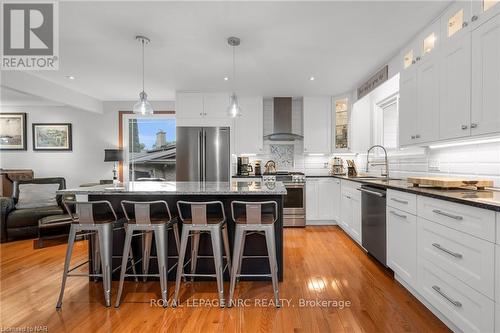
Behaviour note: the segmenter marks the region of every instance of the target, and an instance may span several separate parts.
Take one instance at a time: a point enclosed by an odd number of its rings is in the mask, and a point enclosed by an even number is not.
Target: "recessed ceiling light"
[[[308,79],[311,81],[314,81],[315,79],[316,78],[312,76]]]
[[[65,77],[70,80],[74,80],[76,78],[74,76],[70,75],[66,75]]]
[[[224,77],[224,81],[228,81],[230,79],[228,77]]]

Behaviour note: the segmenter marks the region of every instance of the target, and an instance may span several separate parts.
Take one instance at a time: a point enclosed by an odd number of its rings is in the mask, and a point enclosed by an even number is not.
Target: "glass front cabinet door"
[[[334,119],[334,134],[333,138],[334,144],[334,151],[338,151],[347,150],[349,147],[348,134],[349,126],[349,120],[350,102],[349,97],[345,96],[340,97],[333,97],[333,109],[334,117],[331,118]]]
[[[476,0],[471,2],[471,11],[470,22],[474,27],[478,26],[500,13],[500,0]]]

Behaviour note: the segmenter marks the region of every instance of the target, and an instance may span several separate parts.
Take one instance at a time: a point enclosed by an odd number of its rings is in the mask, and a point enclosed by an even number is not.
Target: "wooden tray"
[[[427,186],[442,188],[453,188],[474,187],[478,189],[483,189],[486,187],[493,187],[493,181],[489,180],[479,179],[465,179],[461,178],[439,177],[411,177],[407,178],[407,183],[412,183],[415,188],[422,185]]]

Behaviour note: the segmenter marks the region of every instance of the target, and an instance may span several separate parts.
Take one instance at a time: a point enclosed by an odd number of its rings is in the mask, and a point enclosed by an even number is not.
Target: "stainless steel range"
[[[287,189],[287,194],[284,200],[284,214],[283,218],[285,227],[305,227],[305,177],[304,173],[283,171],[279,171],[275,174],[263,174],[263,181],[282,181]]]

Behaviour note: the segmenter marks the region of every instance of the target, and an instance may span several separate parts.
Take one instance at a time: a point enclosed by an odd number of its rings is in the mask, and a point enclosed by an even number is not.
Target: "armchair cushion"
[[[20,209],[35,208],[55,206],[57,205],[56,192],[59,188],[59,184],[19,184],[19,195],[18,200],[16,205],[16,209]]]
[[[44,217],[54,215],[60,215],[65,213],[59,206],[54,205],[49,207],[32,208],[22,209],[16,209],[9,214],[7,218],[6,225],[8,229],[32,226],[38,226],[38,220]]]

